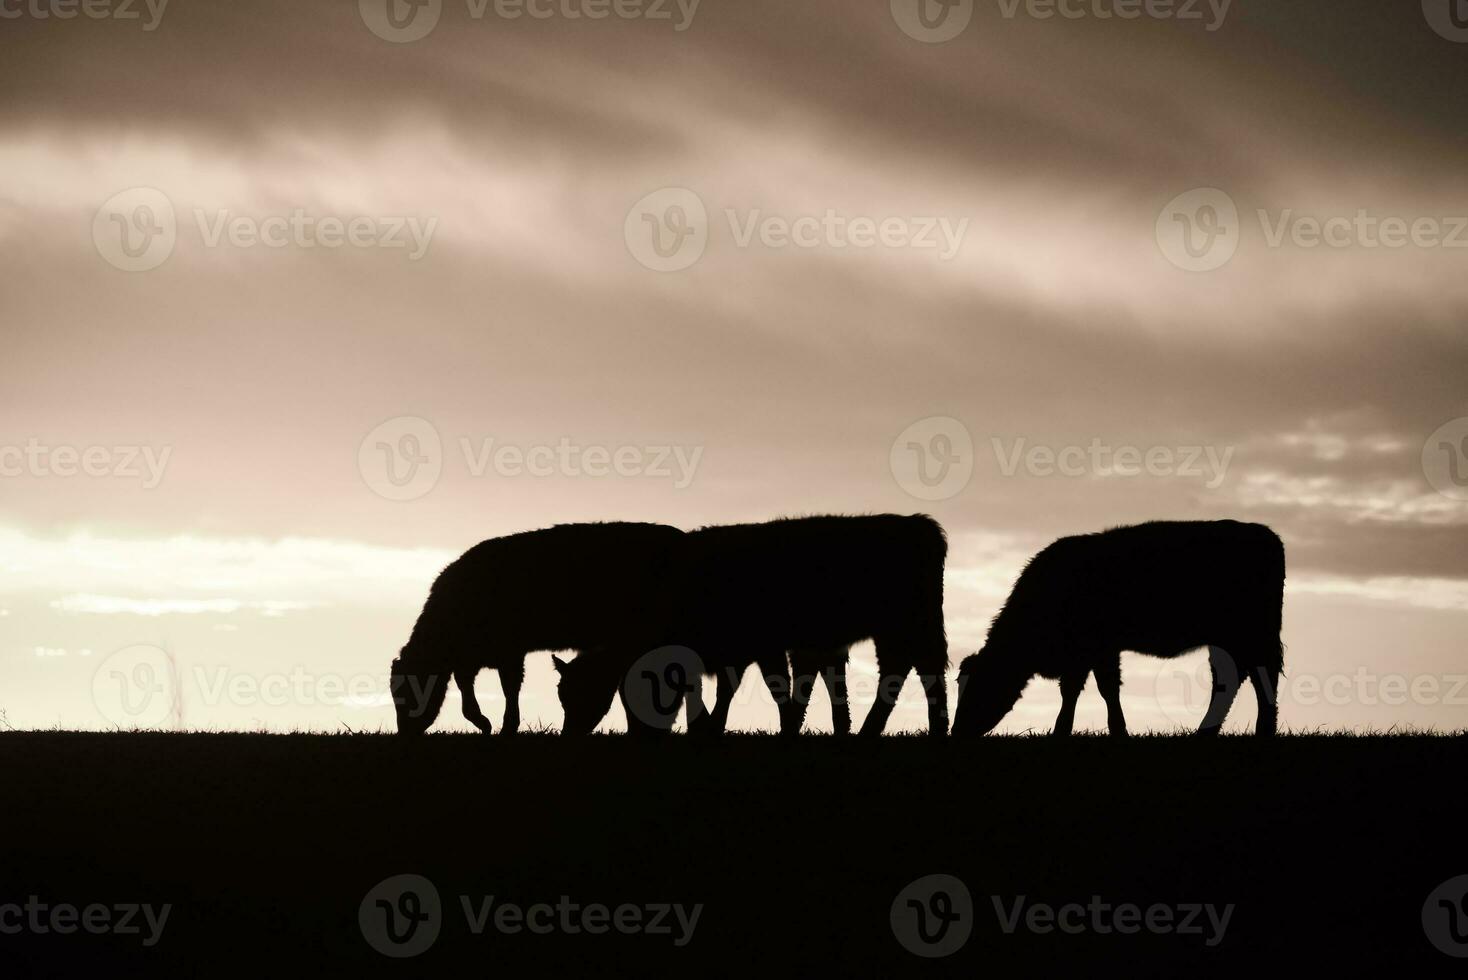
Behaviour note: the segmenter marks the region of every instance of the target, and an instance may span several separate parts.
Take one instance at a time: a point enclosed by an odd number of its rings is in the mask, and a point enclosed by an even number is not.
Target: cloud
[[[172,615],[229,614],[249,611],[271,616],[317,608],[325,604],[373,602],[411,597],[419,602],[435,575],[454,556],[428,549],[394,548],[330,540],[217,538],[187,535],[164,538],[112,537],[81,531],[58,537],[45,537],[10,528],[0,530],[0,581],[9,595],[29,595],[62,592],[48,603],[57,612],[88,614]]]
[[[50,608],[65,613],[104,615],[124,614],[154,617],[166,615],[231,614],[243,611],[253,611],[268,617],[279,617],[287,613],[315,608],[321,604],[291,600],[245,600],[229,598],[200,599],[194,598],[163,598],[141,599],[117,596],[85,594],[72,594],[50,601]]]

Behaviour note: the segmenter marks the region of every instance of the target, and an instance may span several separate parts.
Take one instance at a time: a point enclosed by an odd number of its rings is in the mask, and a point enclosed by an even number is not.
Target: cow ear
[[[557,672],[563,672],[568,665],[568,662],[554,655],[552,656],[553,664]]]

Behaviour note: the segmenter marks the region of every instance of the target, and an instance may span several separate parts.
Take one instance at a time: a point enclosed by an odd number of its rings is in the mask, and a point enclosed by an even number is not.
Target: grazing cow
[[[391,686],[400,734],[419,734],[427,730],[441,710],[450,674],[460,689],[464,716],[486,734],[492,730],[474,695],[474,677],[482,667],[497,669],[506,700],[503,730],[512,734],[519,726],[518,698],[527,653],[539,650],[583,650],[607,646],[646,647],[668,620],[668,563],[684,532],[674,527],[647,523],[601,523],[563,525],[482,541],[444,569],[437,578],[407,643],[392,664]]]
[[[941,527],[926,515],[788,518],[760,524],[705,527],[684,536],[676,575],[675,620],[664,642],[695,650],[703,669],[718,679],[718,699],[706,722],[697,683],[686,685],[691,730],[721,731],[740,676],[750,662],[758,663],[781,711],[782,732],[798,730],[810,684],[797,684],[793,701],[786,671],[786,650],[794,653],[798,678],[820,670],[844,703],[844,651],[852,644],[869,638],[875,642],[880,677],[878,695],[860,731],[865,735],[881,734],[908,671],[917,670],[927,698],[930,733],[947,734],[947,709],[944,673],[948,660],[942,608],[943,569],[947,545]],[[634,656],[557,661],[567,732],[590,730],[607,709]]]
[[[1217,734],[1243,677],[1252,681],[1258,702],[1257,735],[1273,735],[1277,720],[1277,684],[1284,654],[1280,638],[1285,559],[1282,541],[1264,525],[1229,521],[1155,522],[1063,538],[1046,547],[1029,562],[990,628],[984,650],[962,661],[953,734],[982,735],[997,725],[1018,700],[1029,679],[1037,675],[1061,681],[1062,706],[1053,731],[1060,736],[1071,732],[1076,702],[1092,671],[1107,707],[1109,731],[1114,735],[1127,734],[1120,702],[1120,653],[1127,650],[1169,659],[1208,645],[1214,674],[1213,692],[1199,734]]]

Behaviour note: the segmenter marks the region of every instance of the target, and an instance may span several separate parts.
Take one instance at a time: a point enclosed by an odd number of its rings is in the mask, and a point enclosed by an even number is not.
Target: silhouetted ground
[[[264,970],[270,976],[447,970],[464,963],[478,976],[560,975],[563,970],[639,975],[998,975],[1235,973],[1251,967],[1326,975],[1458,973],[1468,966],[1430,946],[1421,920],[1425,899],[1442,881],[1467,872],[1464,737],[1131,738],[997,738],[936,744],[923,738],[850,739],[729,736],[725,740],[432,736],[410,744],[391,736],[7,733],[0,736],[1,902],[173,904],[157,945],[143,949],[141,936],[0,934],[0,974],[22,977],[42,967],[70,971],[91,959],[115,974],[190,971],[209,976]],[[505,903],[703,904],[690,941],[678,949],[672,935],[471,932],[459,896]],[[1202,914],[1200,935],[1097,933],[1085,933],[1002,931],[994,895],[1008,914],[1022,895],[1026,904],[1235,905],[1221,942]],[[367,944],[358,908],[380,880],[407,872],[431,879],[443,904],[437,940],[416,959],[390,960]],[[921,959],[900,945],[890,921],[894,899],[913,880],[935,873],[958,877],[971,893],[967,942],[945,959]]]

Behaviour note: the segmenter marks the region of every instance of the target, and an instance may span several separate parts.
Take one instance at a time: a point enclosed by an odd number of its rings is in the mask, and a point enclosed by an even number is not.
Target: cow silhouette
[[[750,663],[758,664],[781,712],[781,731],[798,731],[810,685],[790,686],[786,653],[792,651],[798,679],[820,673],[833,688],[833,705],[845,705],[845,651],[854,643],[870,638],[876,645],[879,676],[878,693],[860,731],[865,735],[881,734],[908,672],[917,670],[927,701],[930,733],[947,734],[945,671],[948,660],[942,608],[942,579],[947,544],[940,525],[924,514],[787,518],[764,523],[705,527],[687,534],[679,545],[678,571],[668,577],[675,589],[673,622],[662,642],[695,652],[701,669],[719,681],[714,711],[706,714],[696,682],[685,685],[690,730],[722,731],[740,677]],[[556,662],[561,675],[558,689],[569,733],[591,730],[625,684],[627,667],[637,662],[634,651]]]
[[[519,727],[519,697],[526,655],[532,651],[629,649],[651,645],[669,621],[672,592],[666,577],[683,531],[663,524],[616,522],[562,525],[486,540],[471,548],[439,573],[409,639],[391,668],[391,688],[400,734],[421,734],[439,715],[451,675],[460,690],[464,717],[487,734],[493,729],[473,693],[475,676],[482,667],[497,669],[505,698],[504,733],[513,733]]]
[[[1108,727],[1113,736],[1127,734],[1120,699],[1120,653],[1127,650],[1168,659],[1207,645],[1214,679],[1211,697],[1199,734],[1217,734],[1243,678],[1251,680],[1258,702],[1257,735],[1273,735],[1277,722],[1277,686],[1284,656],[1280,637],[1285,564],[1284,544],[1268,526],[1226,520],[1209,522],[1155,522],[1062,538],[1043,549],[1025,567],[1005,604],[992,623],[983,650],[961,662],[954,735],[980,735],[993,729],[1016,703],[1029,680],[1036,675],[1059,680],[1063,699],[1054,734],[1070,734],[1078,698],[1091,672],[1107,707]]]

